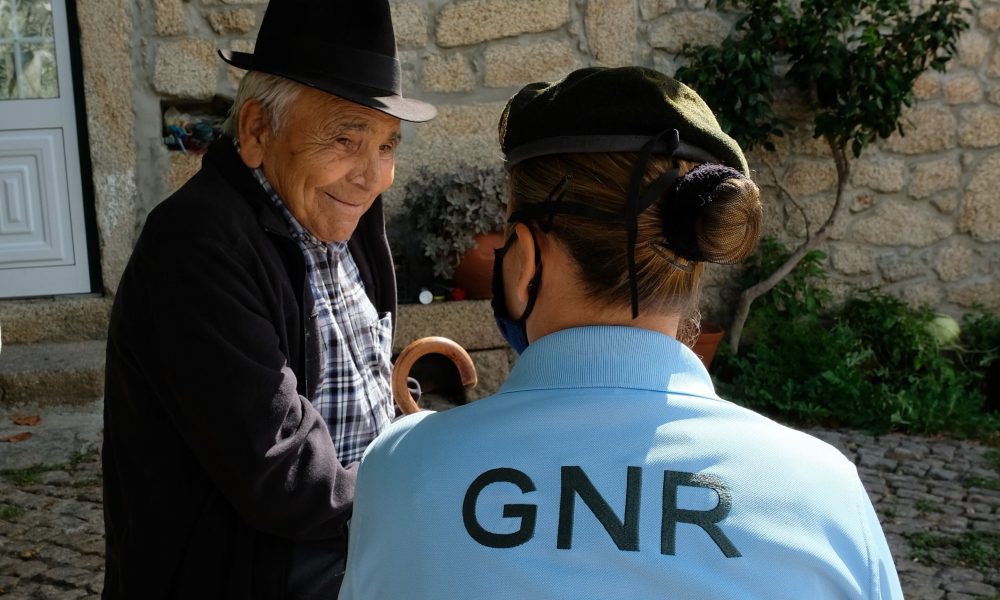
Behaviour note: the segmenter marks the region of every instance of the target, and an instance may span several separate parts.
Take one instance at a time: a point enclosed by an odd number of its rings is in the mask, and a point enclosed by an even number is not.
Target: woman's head
[[[745,158],[736,143],[722,132],[710,111],[693,91],[657,72],[639,68],[593,69],[578,70],[557,84],[530,84],[510,101],[500,123],[501,144],[510,170],[510,221],[533,224],[558,239],[573,258],[579,280],[590,301],[605,307],[632,307],[633,312],[691,315],[696,311],[703,262],[734,263],[745,257],[755,246],[763,218],[758,187],[748,178]]]

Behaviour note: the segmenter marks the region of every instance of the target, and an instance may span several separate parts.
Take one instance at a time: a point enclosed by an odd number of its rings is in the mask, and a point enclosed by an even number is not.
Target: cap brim
[[[414,122],[424,122],[433,119],[437,113],[437,108],[426,102],[394,95],[386,95],[380,91],[348,83],[315,78],[292,72],[281,72],[271,69],[261,69],[254,66],[253,54],[228,50],[219,49],[218,54],[227,63],[235,67],[246,70],[259,70],[283,77],[374,109],[405,121]]]

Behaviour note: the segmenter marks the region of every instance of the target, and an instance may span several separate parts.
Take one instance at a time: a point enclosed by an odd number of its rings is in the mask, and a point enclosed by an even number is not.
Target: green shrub
[[[876,290],[863,290],[836,309],[830,306],[830,293],[820,286],[825,277],[821,252],[813,252],[756,306],[747,323],[747,343],[738,356],[724,348],[720,350],[716,375],[721,393],[732,400],[764,413],[800,424],[853,427],[877,432],[896,430],[918,433],[948,433],[960,436],[988,437],[1000,430],[1000,417],[984,411],[986,371],[1000,357],[1000,318],[981,311],[965,317],[961,345],[942,346],[930,327],[937,315],[926,308],[915,309],[896,298]],[[748,264],[743,285],[767,276],[769,269],[782,262],[788,251],[773,239],[766,239]]]

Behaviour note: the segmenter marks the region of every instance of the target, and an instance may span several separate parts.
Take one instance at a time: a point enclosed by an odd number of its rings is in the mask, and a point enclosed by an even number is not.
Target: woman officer
[[[754,249],[762,218],[760,199],[739,146],[720,129],[710,110],[692,90],[654,70],[631,68],[582,68],[556,83],[531,83],[510,100],[500,120],[500,142],[509,173],[510,203],[506,245],[496,255],[493,305],[500,330],[520,356],[498,394],[445,413],[422,413],[399,420],[373,443],[360,466],[343,598],[435,598],[822,599],[903,598],[883,532],[853,465],[831,446],[719,398],[699,358],[676,338],[693,335],[703,262],[737,263]]]

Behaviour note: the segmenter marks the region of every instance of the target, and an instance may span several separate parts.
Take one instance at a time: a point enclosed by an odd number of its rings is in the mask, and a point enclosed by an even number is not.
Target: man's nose
[[[350,179],[354,184],[367,190],[371,190],[381,179],[381,170],[384,168],[380,159],[378,145],[373,148],[366,148],[363,152],[359,152],[356,158],[350,174]]]

